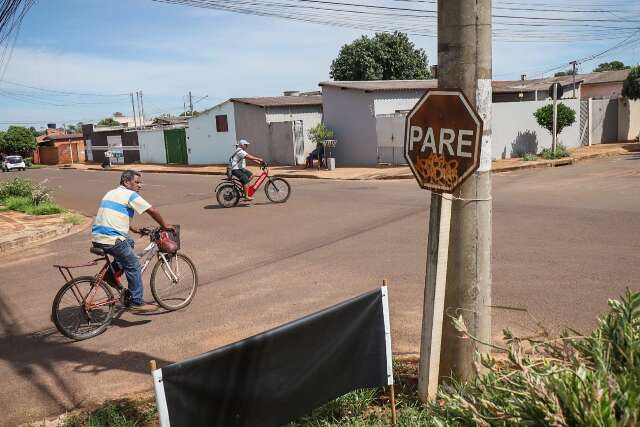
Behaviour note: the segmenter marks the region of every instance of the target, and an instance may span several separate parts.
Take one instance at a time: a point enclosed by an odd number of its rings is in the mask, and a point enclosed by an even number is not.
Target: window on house
[[[227,115],[216,115],[216,128],[217,132],[228,132],[228,126]]]

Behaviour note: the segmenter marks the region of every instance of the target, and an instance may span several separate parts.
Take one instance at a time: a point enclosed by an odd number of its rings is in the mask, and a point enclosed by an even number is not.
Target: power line
[[[89,93],[85,92],[80,92],[64,91],[33,86],[21,83],[19,83],[3,79],[0,79],[0,83],[4,83],[12,85],[50,93],[55,94],[61,95],[78,96],[106,97],[117,97],[128,96],[128,93],[114,94]]]
[[[423,24],[433,21],[435,27],[435,16],[428,15],[420,16],[406,15],[402,20],[402,25],[393,24],[399,20],[388,19],[400,15],[396,10],[418,10],[420,9],[393,8],[393,12],[375,10],[369,10],[375,5],[357,5],[361,8],[368,6],[367,10],[344,8],[344,5],[351,5],[355,3],[342,3],[322,1],[321,4],[339,5],[341,8],[317,6],[301,5],[299,0],[295,3],[291,0],[287,3],[278,3],[270,1],[231,0],[154,0],[164,3],[218,10],[251,15],[272,17],[319,24],[361,29],[369,31],[402,31],[417,36],[435,37],[433,30]],[[553,22],[502,22],[494,26],[496,39],[515,42],[530,42],[532,34],[537,37],[537,41],[554,42],[561,42],[575,40],[585,41],[590,40],[622,39],[629,32],[637,29],[636,27],[612,26],[589,23],[569,23]],[[559,33],[552,33],[542,27],[554,25],[584,27],[584,31],[569,30]],[[512,30],[501,27],[506,25],[518,27]],[[540,27],[540,30],[531,31],[531,27]],[[320,0],[304,0],[308,2],[320,2]],[[435,13],[435,11],[419,10],[423,12]],[[611,31],[596,30],[596,27]],[[355,13],[359,16],[348,16]],[[305,11],[312,8],[313,12]]]

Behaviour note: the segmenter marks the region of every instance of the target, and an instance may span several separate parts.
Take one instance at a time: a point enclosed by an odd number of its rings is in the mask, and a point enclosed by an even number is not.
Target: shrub
[[[32,158],[30,157],[28,157],[23,159],[25,163],[26,167],[31,167],[33,164]]]
[[[47,188],[44,184],[48,181],[46,179],[35,186],[32,190],[31,199],[32,197],[33,204],[37,205],[42,203],[51,202],[54,200],[51,194],[51,189]]]
[[[308,130],[310,140],[316,144],[323,143],[321,141],[334,139],[335,135],[333,131],[328,128],[322,123],[321,123],[316,126]]]
[[[525,161],[534,161],[538,159],[538,158],[535,154],[531,153],[527,153],[522,156],[522,160]]]
[[[541,152],[541,156],[545,159],[549,160],[553,159],[557,159],[565,157],[569,157],[570,155],[565,146],[557,142],[555,152],[550,148],[546,148]]]
[[[610,312],[598,321],[598,325],[590,336],[582,336],[574,331],[565,331],[558,339],[550,339],[546,332],[535,338],[521,339],[512,335],[508,330],[504,332],[507,345],[505,358],[497,359],[491,356],[481,356],[479,364],[487,371],[466,384],[454,383],[441,387],[437,402],[429,406],[437,417],[445,420],[455,420],[455,425],[500,426],[545,426],[549,425],[566,426],[632,426],[640,423],[640,324],[640,293],[627,290],[622,300],[609,300]],[[460,317],[455,321],[457,329],[464,335],[469,333]]]
[[[30,180],[21,178],[14,178],[14,179],[1,183],[0,184],[0,200],[13,196],[18,197],[31,197],[33,186],[32,182]]]

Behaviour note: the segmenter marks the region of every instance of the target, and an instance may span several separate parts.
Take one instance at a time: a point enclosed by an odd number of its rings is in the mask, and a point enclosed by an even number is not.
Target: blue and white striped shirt
[[[92,227],[92,241],[97,243],[113,245],[119,240],[128,238],[128,234],[130,226],[130,221],[135,212],[142,214],[152,206],[137,193],[122,186],[108,192],[102,199],[96,218]]]

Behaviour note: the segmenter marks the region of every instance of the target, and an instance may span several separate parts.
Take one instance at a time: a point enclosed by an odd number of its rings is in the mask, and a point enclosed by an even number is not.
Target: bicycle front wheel
[[[271,202],[276,203],[283,203],[287,201],[290,195],[290,185],[285,179],[281,178],[270,178],[267,183],[265,187],[265,192],[267,197]]]
[[[97,282],[93,276],[82,276],[67,282],[58,292],[54,299],[52,310],[52,319],[57,329],[66,337],[76,340],[82,340],[94,337],[104,332],[114,315],[117,300],[107,285],[103,281]]]
[[[183,308],[190,304],[196,292],[198,284],[198,280],[197,271],[192,261],[186,256],[182,254],[169,255],[165,254],[165,260],[160,256],[154,266],[151,274],[150,283],[151,290],[155,300],[161,307],[171,311]]]

